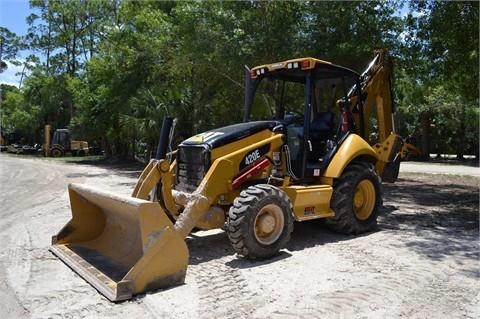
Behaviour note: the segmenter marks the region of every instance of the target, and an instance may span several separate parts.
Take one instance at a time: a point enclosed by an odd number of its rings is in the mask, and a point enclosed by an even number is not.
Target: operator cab
[[[59,145],[63,147],[64,151],[70,151],[71,147],[70,142],[71,138],[70,133],[68,129],[56,129],[53,135],[52,141],[52,145]]]
[[[246,74],[246,85],[244,122],[254,119],[271,118],[281,122],[285,127],[289,157],[294,174],[301,180],[306,180],[320,176],[329,163],[339,146],[348,134],[357,130],[352,119],[351,112],[358,112],[362,105],[350,105],[352,94],[358,95],[357,101],[362,101],[360,87],[360,75],[354,71],[328,62],[312,58],[302,58],[255,67]]]

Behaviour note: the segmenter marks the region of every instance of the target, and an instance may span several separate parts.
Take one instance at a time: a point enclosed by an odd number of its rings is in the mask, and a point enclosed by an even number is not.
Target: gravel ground
[[[377,231],[359,236],[345,236],[331,232],[319,221],[296,223],[291,241],[279,256],[267,261],[250,262],[237,257],[229,245],[227,235],[221,231],[197,232],[187,239],[190,252],[190,261],[185,285],[141,295],[130,301],[116,304],[108,301],[49,252],[50,238],[71,218],[66,185],[71,182],[79,182],[126,195],[130,193],[140,172],[137,167],[93,166],[50,160],[9,156],[0,154],[0,238],[4,248],[0,252],[0,318],[117,318],[121,317],[150,318],[464,318],[480,318],[479,245],[479,188],[478,167],[466,168],[463,173],[445,174],[452,171],[452,166],[441,165],[441,170],[426,174],[433,165],[422,165],[421,175],[412,169],[411,163],[403,166],[398,183],[384,185],[384,204]]]
[[[439,163],[413,162],[404,162],[401,166],[401,172],[408,173],[422,173],[435,174],[450,175],[467,176],[471,176],[480,177],[480,167],[476,166],[458,164],[454,165],[447,165]]]

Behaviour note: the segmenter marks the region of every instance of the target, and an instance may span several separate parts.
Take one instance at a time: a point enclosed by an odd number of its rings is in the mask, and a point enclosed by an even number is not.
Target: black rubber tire
[[[84,150],[79,150],[78,152],[77,150],[77,155],[81,157],[87,156],[86,155],[86,154]]]
[[[361,162],[350,163],[335,184],[330,206],[335,213],[335,217],[330,217],[325,220],[328,227],[333,230],[345,234],[358,234],[370,231],[375,229],[380,208],[382,204],[382,198],[380,180],[373,165],[369,163]],[[354,199],[355,191],[360,182],[366,180],[370,181],[373,186],[375,196],[373,209],[367,219],[362,220],[357,217],[354,206]]]
[[[277,254],[280,249],[284,248],[288,241],[293,230],[293,208],[289,197],[281,190],[271,185],[265,184],[261,184],[249,187],[241,192],[239,197],[236,198],[229,211],[229,215],[227,221],[227,233],[230,241],[235,251],[239,254],[249,259],[264,259],[269,258]],[[276,235],[273,236],[274,242],[266,244],[257,239],[256,230],[257,217],[265,213],[265,209],[273,207],[279,215],[283,216],[283,226],[281,220],[278,225],[278,230],[274,230],[279,237],[275,239]],[[275,224],[277,225],[277,218]]]
[[[54,148],[50,151],[50,155],[53,157],[62,157],[64,154],[62,150],[58,148]]]

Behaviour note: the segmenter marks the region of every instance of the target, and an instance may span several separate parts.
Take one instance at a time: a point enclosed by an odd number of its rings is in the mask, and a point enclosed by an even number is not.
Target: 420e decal
[[[268,144],[261,147],[255,149],[247,153],[244,157],[240,163],[239,169],[241,171],[247,167],[255,162],[266,154],[267,154],[270,148],[270,144]]]

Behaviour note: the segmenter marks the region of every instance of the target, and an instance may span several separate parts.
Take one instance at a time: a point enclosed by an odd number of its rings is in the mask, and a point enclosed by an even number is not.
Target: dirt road
[[[267,261],[251,262],[238,258],[229,245],[227,236],[221,231],[195,233],[188,241],[191,256],[185,285],[139,296],[133,300],[118,304],[110,303],[48,251],[50,238],[71,218],[66,187],[68,182],[79,182],[129,195],[140,171],[113,167],[105,168],[40,159],[29,159],[0,155],[0,238],[3,248],[0,252],[0,318],[9,318],[192,318],[480,318],[479,228],[479,178],[444,175],[418,175],[402,172],[399,181],[392,185],[384,185],[384,204],[377,231],[357,237],[340,235],[327,230],[321,222],[297,223],[290,244],[279,256]]]
[[[480,167],[476,166],[462,165],[448,165],[437,163],[415,162],[404,162],[401,166],[401,173],[418,173],[439,174],[446,175],[469,176],[480,177]]]

